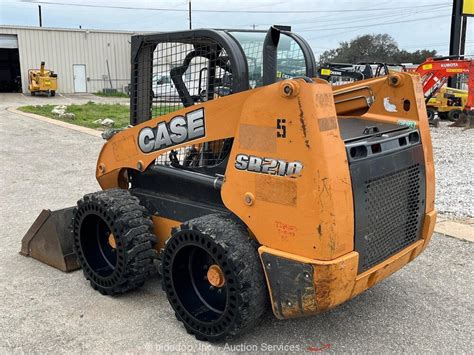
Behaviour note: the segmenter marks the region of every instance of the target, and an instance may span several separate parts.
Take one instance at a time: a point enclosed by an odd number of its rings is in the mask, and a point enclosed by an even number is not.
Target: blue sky
[[[287,24],[309,41],[316,55],[328,49],[335,48],[340,41],[347,41],[359,35],[370,33],[387,33],[394,37],[400,47],[410,51],[418,49],[436,49],[441,54],[447,54],[449,45],[449,35],[452,0],[359,0],[355,1],[335,0],[296,0],[292,1],[270,0],[192,0],[193,16],[193,28],[203,27],[212,28],[251,28],[266,29],[271,24]],[[141,31],[167,31],[188,29],[188,0],[153,1],[149,0],[48,0],[42,3],[43,27],[87,28]],[[29,0],[0,0],[0,24],[38,26],[38,4],[43,1]],[[474,30],[469,30],[467,38],[467,53],[474,53]],[[107,8],[80,6],[72,6],[72,4],[129,7],[138,9]],[[240,12],[207,12],[202,10],[225,10],[254,11],[250,13]],[[474,18],[469,18],[468,28],[474,28]],[[182,10],[180,11],[151,10],[152,8]],[[270,10],[274,13],[261,12]]]

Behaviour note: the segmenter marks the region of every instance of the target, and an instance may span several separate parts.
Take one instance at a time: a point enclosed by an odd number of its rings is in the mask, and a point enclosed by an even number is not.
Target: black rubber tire
[[[172,231],[172,236],[167,242],[162,253],[162,286],[178,320],[183,323],[188,333],[193,335],[199,340],[214,342],[225,340],[235,336],[254,327],[267,309],[268,295],[265,279],[256,244],[250,237],[245,225],[230,216],[225,215],[213,214],[191,220]],[[221,268],[225,276],[224,302],[220,304],[219,312],[210,311],[205,303],[208,299],[198,298],[194,280],[188,283],[183,275],[199,273],[199,267],[197,272],[191,272],[191,261],[189,262],[186,274],[186,267],[176,260],[187,260],[182,257],[189,249],[191,255],[195,255],[195,251],[206,251],[213,262]],[[196,308],[196,301],[200,304],[194,315],[191,307]],[[214,318],[209,320],[204,317]]]
[[[443,120],[447,120],[448,118],[448,112],[438,112],[438,117]]]
[[[50,90],[50,96],[53,97],[54,97],[56,93],[53,89],[51,92]]]
[[[127,190],[117,189],[110,189],[85,195],[82,199],[78,201],[73,213],[72,230],[74,241],[73,247],[84,275],[94,289],[105,295],[114,295],[124,293],[142,286],[147,278],[156,270],[154,262],[158,255],[154,247],[157,239],[152,232],[153,223],[145,207],[141,206],[138,199],[130,194]],[[113,249],[105,240],[111,232],[114,236],[116,245]]]
[[[31,96],[36,96],[36,92],[34,91],[32,91],[31,94]]]
[[[436,114],[436,110],[432,108],[427,108],[427,112],[428,120],[431,121],[435,118]]]
[[[461,110],[452,110],[448,112],[448,120],[452,122],[456,122],[459,119],[462,112]]]

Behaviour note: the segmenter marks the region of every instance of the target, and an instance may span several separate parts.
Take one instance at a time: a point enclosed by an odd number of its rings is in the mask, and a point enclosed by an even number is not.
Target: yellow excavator
[[[40,69],[30,69],[28,72],[28,88],[32,96],[34,96],[39,93],[43,93],[49,96],[55,96],[57,89],[57,74],[51,70],[45,69],[45,63],[44,60],[41,64]]]

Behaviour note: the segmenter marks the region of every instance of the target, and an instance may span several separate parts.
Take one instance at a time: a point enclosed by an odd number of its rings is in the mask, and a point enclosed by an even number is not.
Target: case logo
[[[180,144],[189,141],[204,137],[205,135],[205,121],[204,108],[200,108],[200,109],[186,113],[185,116],[175,116],[168,122],[159,122],[154,128],[148,127],[144,127],[140,132],[138,136],[138,146],[143,153],[149,153]]]
[[[272,175],[283,176],[299,175],[302,171],[303,167],[302,163],[298,162],[287,162],[287,161],[269,158],[263,158],[255,156],[243,154],[238,154],[236,158],[235,164],[235,168],[239,170],[248,170],[246,171]]]

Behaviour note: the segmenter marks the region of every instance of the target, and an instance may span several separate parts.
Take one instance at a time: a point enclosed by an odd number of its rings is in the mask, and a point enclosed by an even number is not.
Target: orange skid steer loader
[[[177,318],[191,334],[202,340],[219,341],[236,335],[254,326],[270,304],[276,317],[281,319],[316,314],[336,306],[363,292],[410,262],[426,248],[432,234],[436,217],[434,206],[434,172],[431,142],[423,93],[418,75],[398,73],[333,88],[324,80],[315,78],[316,68],[312,50],[304,40],[285,26],[273,26],[267,31],[219,30],[206,29],[134,36],[132,44],[131,128],[110,133],[98,157],[96,176],[103,191],[86,194],[73,208],[55,212],[43,212],[25,238],[22,252],[67,271],[79,265],[93,288],[106,295],[120,294],[141,286],[158,266],[164,290]],[[155,79],[169,76],[174,85],[161,86],[159,98],[152,94]]]

